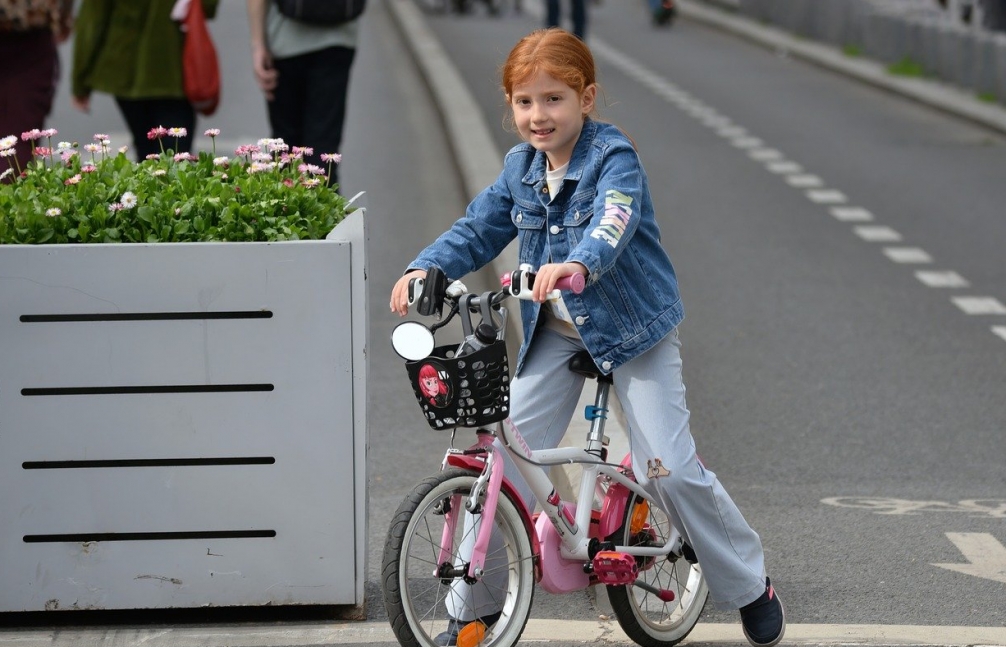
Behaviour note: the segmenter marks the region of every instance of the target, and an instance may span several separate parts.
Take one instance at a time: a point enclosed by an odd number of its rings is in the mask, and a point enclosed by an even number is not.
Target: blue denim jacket
[[[588,119],[576,144],[562,188],[551,203],[546,182],[546,155],[523,143],[508,151],[501,176],[470,203],[464,216],[419,255],[409,268],[426,269],[436,265],[452,279],[461,278],[485,265],[501,253],[516,236],[519,241],[518,261],[537,267],[549,262],[578,261],[588,269],[587,286],[579,296],[565,291],[563,298],[587,350],[605,374],[648,350],[678,325],[684,316],[674,269],[661,244],[647,179],[632,143],[617,127]],[[524,338],[517,364],[518,374],[543,314],[540,304],[521,300],[521,315]]]

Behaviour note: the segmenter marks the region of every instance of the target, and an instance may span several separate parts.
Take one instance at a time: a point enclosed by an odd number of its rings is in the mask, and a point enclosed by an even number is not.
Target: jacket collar
[[[568,180],[579,181],[589,154],[590,147],[597,133],[598,123],[588,117],[584,122],[581,133],[575,145],[565,177]],[[536,151],[529,168],[522,180],[524,184],[536,186],[544,182],[547,168],[547,158],[544,152]]]

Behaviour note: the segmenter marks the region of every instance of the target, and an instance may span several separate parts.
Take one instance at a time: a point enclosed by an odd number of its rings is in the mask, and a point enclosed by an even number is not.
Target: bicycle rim
[[[445,501],[459,515],[455,525],[448,560],[454,567],[464,563],[468,556],[460,554],[474,542],[473,520],[480,520],[481,515],[466,515],[463,506],[477,476],[462,470],[449,470],[424,481],[409,495],[396,512],[386,542],[382,575],[389,619],[400,643],[405,646],[431,647],[438,635],[451,629],[452,616],[462,621],[460,627],[468,621],[501,613],[499,619],[490,625],[480,645],[506,647],[517,643],[530,614],[534,583],[532,554],[526,528],[517,509],[507,496],[500,495],[494,521],[494,535],[487,553],[484,577],[473,585],[467,585],[459,578],[441,579],[436,573],[447,516],[444,512]]]
[[[654,588],[671,590],[675,593],[673,601],[664,602],[654,594],[635,586],[608,586],[607,590],[612,607],[622,628],[633,641],[645,647],[667,647],[683,640],[697,623],[708,597],[708,589],[699,565],[691,563],[683,557],[637,558],[640,571],[638,579]],[[627,508],[623,525],[611,538],[616,544],[625,545],[651,544],[664,545],[672,530],[672,525],[666,514],[652,503],[647,506],[649,510],[642,530],[633,535],[629,522],[636,507],[643,503],[637,496]]]

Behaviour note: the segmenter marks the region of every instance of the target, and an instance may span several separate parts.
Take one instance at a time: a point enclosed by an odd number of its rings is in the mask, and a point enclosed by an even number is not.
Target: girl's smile
[[[546,153],[550,168],[558,168],[568,162],[580,134],[585,116],[593,110],[596,88],[592,83],[579,94],[572,87],[544,72],[538,72],[525,83],[516,85],[510,99],[515,124],[521,137],[536,149]]]

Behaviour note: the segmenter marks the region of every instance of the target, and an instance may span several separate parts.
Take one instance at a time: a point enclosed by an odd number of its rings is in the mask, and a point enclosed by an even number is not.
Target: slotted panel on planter
[[[365,416],[362,412],[365,332],[361,213],[352,229],[359,235],[358,249],[334,235],[325,241],[79,246],[4,246],[0,251],[0,489],[0,611],[308,604],[363,605],[363,577]]]

